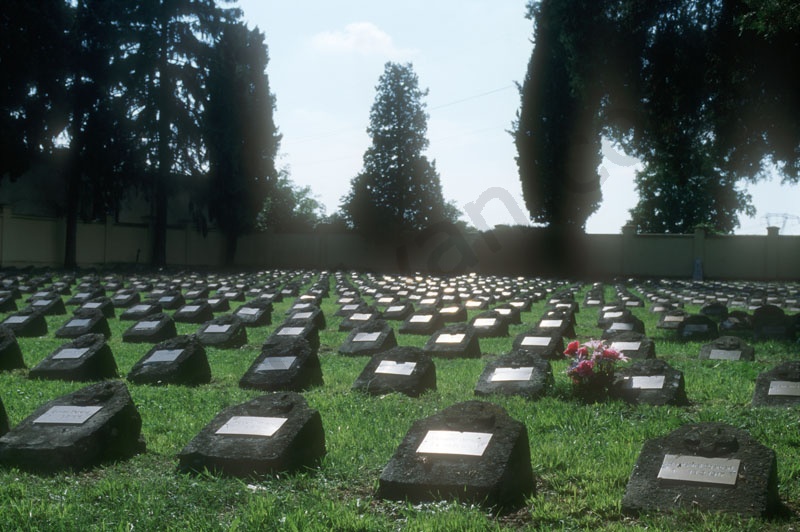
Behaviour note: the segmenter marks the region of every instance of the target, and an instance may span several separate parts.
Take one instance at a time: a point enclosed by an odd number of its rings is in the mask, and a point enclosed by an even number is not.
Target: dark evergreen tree
[[[254,229],[257,217],[267,196],[275,196],[278,188],[278,174],[274,163],[281,139],[273,120],[275,100],[270,91],[266,70],[268,55],[263,34],[257,30],[249,30],[242,24],[227,24],[215,46],[208,81],[209,98],[205,113],[205,127],[209,164],[209,194],[206,202],[211,220],[216,222],[226,237],[226,262],[233,262],[238,236]]]
[[[422,229],[442,220],[455,221],[455,209],[444,202],[439,178],[434,161],[430,161],[423,153],[427,146],[427,115],[423,99],[427,94],[427,90],[421,90],[411,64],[401,64],[388,62],[376,88],[377,94],[370,113],[370,124],[367,130],[372,139],[372,144],[364,154],[362,171],[351,181],[351,191],[342,200],[341,210],[350,225],[357,230],[368,233],[393,234],[402,231]]]

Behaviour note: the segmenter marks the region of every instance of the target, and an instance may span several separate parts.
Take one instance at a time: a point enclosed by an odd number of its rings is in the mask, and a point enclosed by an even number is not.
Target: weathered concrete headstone
[[[107,381],[91,385],[46,403],[6,434],[0,438],[0,464],[5,467],[13,467],[40,472],[56,472],[64,470],[82,470],[110,461],[127,459],[145,450],[145,443],[141,436],[141,418],[125,385],[118,381]]]
[[[435,366],[431,358],[418,348],[412,347],[396,347],[377,354],[372,357],[352,386],[352,390],[363,392],[372,395],[384,395],[390,393],[401,393],[410,397],[417,397],[430,390],[436,390],[436,373]]]
[[[210,304],[206,301],[198,299],[194,299],[185,304],[175,311],[172,316],[173,320],[177,323],[184,323],[201,324],[213,319],[214,315]]]
[[[517,395],[533,400],[546,396],[554,381],[550,362],[543,358],[525,351],[517,351],[503,356],[489,362],[480,376],[475,388],[475,394],[479,396],[498,395]]]
[[[703,360],[753,361],[755,358],[755,352],[753,347],[748,345],[743,339],[733,336],[722,336],[709,343],[702,346],[698,357]]]
[[[445,358],[480,358],[481,352],[478,338],[473,327],[467,324],[457,323],[444,327],[433,333],[424,346],[423,351],[430,356]]]
[[[225,349],[233,349],[241,347],[247,343],[247,334],[246,329],[239,317],[233,314],[226,314],[207,322],[201,326],[196,334],[201,344],[207,347],[213,347]]]
[[[679,338],[683,340],[692,341],[713,340],[719,336],[717,323],[707,316],[697,314],[693,314],[686,317],[678,326],[676,330]]]
[[[325,437],[322,422],[318,411],[310,409],[302,396],[292,392],[281,392],[258,397],[246,403],[227,408],[219,414],[192,440],[178,454],[180,471],[200,473],[206,470],[216,473],[242,478],[259,477],[282,472],[292,472],[318,466],[325,453]]]
[[[130,343],[158,343],[173,338],[177,336],[177,330],[174,321],[171,316],[165,313],[159,313],[146,316],[130,326],[127,330],[123,332],[122,341]]]
[[[525,351],[542,357],[548,359],[562,359],[565,347],[563,339],[556,328],[544,328],[534,327],[516,336],[512,345],[512,350],[517,351]]]
[[[398,332],[401,334],[430,335],[442,327],[443,322],[441,317],[437,311],[424,311],[418,310],[407,318],[400,326]]]
[[[72,339],[77,338],[86,334],[102,334],[107,339],[111,337],[111,332],[110,327],[106,318],[101,311],[94,309],[82,309],[80,308],[75,310],[73,316],[66,321],[55,333],[55,338],[68,339]]]
[[[685,383],[683,373],[673,368],[665,361],[658,359],[633,360],[630,364],[619,365],[615,370],[614,376],[610,390],[610,396],[633,404],[670,405],[684,406],[689,404],[685,389]]]
[[[323,386],[323,378],[320,361],[316,351],[303,337],[296,337],[270,341],[264,344],[260,354],[240,380],[238,385],[242,388],[255,389],[266,391],[288,391],[301,392],[317,386]]]
[[[763,517],[773,515],[780,507],[777,485],[777,465],[775,452],[754,440],[747,432],[723,423],[700,423],[684,425],[664,437],[646,441],[631,474],[622,503],[622,511],[630,515],[653,511],[679,511],[688,509],[738,514],[747,517]]]
[[[493,311],[487,311],[477,314],[469,323],[473,327],[476,336],[480,338],[501,337],[508,336],[509,323]]]
[[[26,368],[22,353],[13,331],[8,327],[0,325],[0,371],[8,371],[16,369],[22,369]]]
[[[752,406],[768,406],[787,407],[800,405],[800,361],[792,360],[781,364],[768,371],[760,373],[756,380]]]
[[[138,384],[153,385],[163,385],[172,384],[188,386],[196,386],[209,383],[211,379],[211,371],[204,348],[196,337],[182,335],[162,342],[154,346],[138,361],[134,365],[126,377],[128,381]]]
[[[501,406],[479,401],[470,401],[454,405],[431,417],[414,422],[381,474],[377,494],[377,498],[418,502],[453,499],[508,510],[519,508],[535,491],[527,432],[523,424],[511,418]]]
[[[16,337],[38,337],[46,335],[48,331],[48,327],[44,315],[32,308],[26,308],[18,311],[6,317],[0,325],[6,326],[13,331]]]
[[[139,303],[129,307],[118,317],[122,321],[138,321],[150,315],[162,313],[163,309],[159,303]]]
[[[629,358],[636,359],[650,359],[656,357],[655,348],[655,343],[652,339],[641,333],[630,331],[623,331],[610,334],[604,334],[602,339],[606,340],[613,348]]]
[[[343,355],[362,356],[371,356],[385,351],[398,345],[392,327],[383,320],[373,320],[364,325],[357,327],[350,332],[344,342],[339,348],[339,353]]]
[[[87,334],[61,346],[30,370],[29,377],[33,379],[39,379],[73,381],[85,381],[100,380],[117,377],[117,366],[110,347],[106,343],[106,338],[100,334]]]

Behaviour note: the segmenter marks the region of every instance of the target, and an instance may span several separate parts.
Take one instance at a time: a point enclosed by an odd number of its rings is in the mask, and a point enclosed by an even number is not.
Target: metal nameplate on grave
[[[237,314],[252,316],[257,315],[261,310],[261,309],[250,307],[242,307],[237,310]]]
[[[615,331],[617,330],[626,331],[630,331],[634,329],[634,324],[630,322],[615,322],[611,324],[610,329]]]
[[[160,321],[147,321],[143,322],[138,322],[134,327],[135,330],[150,330],[154,329],[159,325]]]
[[[653,376],[636,376],[630,377],[631,388],[636,389],[641,389],[645,390],[650,389],[663,389],[665,381],[665,375],[655,375]]]
[[[539,326],[545,328],[550,328],[561,327],[563,322],[563,320],[541,320]]]
[[[410,318],[410,322],[413,323],[427,323],[431,321],[432,317],[432,315],[415,315]]]
[[[405,307],[401,306],[392,306],[387,309],[387,312],[399,312],[403,310],[404,310]]]
[[[457,313],[460,309],[459,307],[447,307],[440,309],[439,313],[442,314],[453,314]]]
[[[82,319],[73,319],[69,321],[66,325],[66,327],[70,328],[77,327],[84,327],[88,326],[91,322],[91,320],[89,319],[84,319],[80,318]]]
[[[341,309],[341,310],[346,311],[354,311],[358,309],[358,305],[356,304],[349,304],[347,305],[343,305]]]
[[[685,317],[683,316],[665,316],[664,319],[665,322],[680,322],[684,321]]]
[[[53,355],[52,359],[79,359],[89,351],[89,348],[65,348]]]
[[[256,370],[257,371],[284,371],[290,369],[297,359],[295,356],[286,356],[284,357],[267,357],[260,363]]]
[[[144,364],[153,363],[166,363],[173,362],[183,353],[183,349],[176,349],[172,350],[157,350],[149,357],[143,362]]]
[[[491,382],[525,381],[529,381],[531,379],[534,367],[522,367],[516,368],[504,367],[500,367],[495,369],[490,379]]]
[[[473,323],[473,327],[491,327],[496,325],[496,319],[492,318],[477,318]]]
[[[604,319],[617,318],[622,317],[624,313],[620,311],[615,311],[617,312],[606,312],[603,316]]]
[[[196,312],[200,309],[200,305],[188,305],[183,307],[183,311],[186,312]]]
[[[10,316],[2,323],[9,324],[16,324],[23,323],[28,320],[30,316]]]
[[[271,437],[281,428],[288,418],[265,417],[251,416],[233,416],[215,433],[221,435],[237,435],[250,436]]]
[[[527,336],[522,339],[521,346],[539,346],[546,347],[551,343],[552,339],[551,337],[541,337]]]
[[[150,306],[148,305],[136,305],[129,310],[133,313],[135,313],[144,312],[150,310]]]
[[[638,351],[641,346],[641,342],[614,342],[611,344],[611,348],[617,351]]]
[[[84,423],[96,413],[103,408],[99,406],[70,406],[52,406],[49,410],[33,421],[34,424],[55,424],[80,425]]]
[[[294,305],[293,305],[292,309],[306,309],[311,307],[312,305],[309,303],[299,303]]]
[[[462,342],[465,338],[465,334],[461,333],[453,334],[442,333],[436,338],[435,343],[450,344],[458,344]]]
[[[279,336],[298,336],[302,334],[304,329],[301,327],[284,327],[280,329],[275,333]]]
[[[231,326],[232,325],[226,324],[221,325],[217,324],[211,324],[206,327],[205,332],[213,334],[224,333],[228,332]]]
[[[83,308],[90,309],[96,309],[101,307],[102,303],[98,302],[88,302],[83,305]]]
[[[349,319],[353,321],[366,321],[370,320],[373,316],[372,314],[362,313],[355,313],[351,315]]]
[[[381,332],[377,332],[369,333],[359,332],[354,336],[353,341],[356,342],[376,342],[380,338]]]
[[[775,380],[770,382],[770,384],[767,395],[772,396],[792,396],[796,397],[800,396],[800,381],[779,381]]]
[[[44,300],[37,300],[32,303],[33,306],[46,306],[52,303],[54,301],[52,300],[42,299]]]
[[[456,455],[475,456],[482,456],[492,437],[492,433],[468,432],[451,431],[429,430],[426,435],[418,447],[416,452],[420,453]]]
[[[741,356],[741,351],[737,350],[712,349],[709,355],[709,359],[722,360],[739,360]]]
[[[656,478],[668,480],[732,486],[736,484],[740,463],[740,459],[711,458],[696,456],[666,454]]]
[[[589,305],[598,305],[601,303],[600,300],[592,299],[588,300],[587,300],[586,304]]]
[[[173,296],[163,296],[158,299],[159,303],[169,303],[173,302],[176,298]]]
[[[382,360],[374,372],[377,374],[387,374],[408,376],[412,374],[416,366],[416,362],[399,362],[388,360]]]

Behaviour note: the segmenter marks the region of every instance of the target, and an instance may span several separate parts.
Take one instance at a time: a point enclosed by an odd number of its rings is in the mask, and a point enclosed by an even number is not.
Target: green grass
[[[337,332],[335,294],[322,302],[329,328],[321,333],[321,356],[325,385],[303,394],[311,406],[321,412],[328,451],[319,470],[255,481],[176,473],[178,451],[223,408],[255,397],[259,392],[238,389],[238,380],[258,354],[262,342],[281,321],[291,300],[276,304],[272,326],[248,330],[248,345],[236,350],[207,349],[213,377],[211,384],[195,388],[127,385],[142,418],[147,451],[131,459],[82,472],[41,475],[0,468],[0,530],[426,530],[580,529],[719,530],[796,530],[800,524],[800,439],[797,409],[750,408],[756,375],[781,362],[798,358],[799,346],[775,342],[756,343],[756,362],[699,361],[700,343],[675,342],[669,333],[655,328],[656,316],[644,309],[634,310],[656,342],[656,354],[684,373],[690,407],[631,406],[616,400],[587,406],[572,398],[564,360],[552,363],[556,383],[549,397],[533,402],[516,397],[489,397],[527,427],[537,491],[522,510],[499,517],[479,507],[449,501],[417,505],[374,499],[380,473],[412,423],[457,402],[475,399],[473,388],[488,359],[508,352],[514,336],[532,326],[543,313],[543,301],[522,315],[523,324],[512,326],[508,338],[479,340],[484,356],[478,360],[435,360],[439,389],[415,399],[396,394],[375,398],[351,392],[350,387],[367,362],[367,357],[342,357],[336,353],[347,334]],[[777,453],[780,497],[790,510],[790,516],[772,520],[744,520],[734,516],[695,512],[627,517],[619,509],[629,475],[645,440],[664,435],[686,423],[720,420],[745,430]],[[87,383],[29,380],[25,370],[0,373],[0,394],[13,427],[47,401],[82,387]],[[68,316],[48,317],[49,337],[19,339],[28,368],[34,366],[64,342],[51,337]],[[122,332],[131,324],[113,318],[111,345],[122,379],[150,345],[121,343]],[[582,307],[578,317],[578,338],[598,337],[597,309]],[[400,345],[423,345],[427,337],[397,335]],[[178,324],[179,334],[195,333],[197,325]]]

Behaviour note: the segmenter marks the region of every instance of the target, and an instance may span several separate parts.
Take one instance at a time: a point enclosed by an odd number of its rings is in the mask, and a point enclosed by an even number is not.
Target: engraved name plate
[[[563,320],[541,320],[539,326],[545,328],[550,328],[561,327],[562,323]]]
[[[665,379],[665,375],[657,375],[653,376],[634,376],[630,378],[631,388],[638,389],[663,389]]]
[[[611,344],[611,348],[620,351],[638,351],[641,346],[641,342],[614,342]]]
[[[146,305],[142,304],[144,305],[136,305],[129,310],[133,313],[136,313],[148,311],[150,309],[150,305]]]
[[[216,324],[211,324],[206,327],[205,332],[214,334],[215,333],[225,333],[230,329],[231,325],[227,324],[222,325]]]
[[[353,341],[356,342],[376,342],[379,338],[382,332],[377,332],[369,333],[359,332],[354,336]]]
[[[450,344],[458,344],[462,342],[465,338],[465,334],[461,333],[453,334],[442,333],[436,338],[435,343]]]
[[[192,312],[196,312],[200,309],[200,305],[187,305],[183,307],[182,311],[191,313]]]
[[[53,301],[54,300],[40,299],[35,301],[31,304],[34,306],[46,306],[52,303]]]
[[[500,367],[495,369],[490,379],[491,382],[518,381],[530,381],[534,367],[522,367],[518,368]]]
[[[225,435],[239,435],[269,437],[273,436],[287,420],[286,418],[249,416],[232,416],[225,424],[216,431],[216,434]]]
[[[732,486],[736,484],[740,462],[738,459],[710,458],[697,456],[677,455],[666,454],[656,478],[667,480],[716,484]]]
[[[432,317],[432,315],[415,315],[410,318],[410,322],[413,323],[427,323],[431,321]]]
[[[157,321],[146,321],[142,322],[135,323],[134,330],[150,330],[154,329],[158,326],[159,322]]]
[[[472,301],[467,301],[465,306],[468,308],[476,308],[482,306],[483,302],[479,301],[471,300]]]
[[[101,307],[102,303],[96,302],[88,302],[83,305],[83,308],[90,309],[96,309]]]
[[[402,375],[407,376],[412,374],[416,366],[416,362],[399,362],[388,360],[382,360],[378,366],[374,373],[385,374]]]
[[[551,337],[541,337],[527,336],[522,339],[521,346],[539,346],[546,347],[551,343],[552,339]]]
[[[604,319],[608,319],[621,317],[624,313],[620,311],[615,311],[617,312],[606,312],[603,316]]]
[[[88,326],[91,322],[91,320],[89,319],[72,319],[64,326],[69,328],[78,327],[84,327]]]
[[[398,312],[403,311],[405,307],[401,306],[392,306],[387,309],[387,312]]]
[[[677,316],[669,315],[664,317],[664,322],[680,322],[684,321],[685,317],[683,316]]]
[[[249,316],[254,316],[258,314],[261,310],[261,309],[250,307],[241,307],[237,310],[237,314],[239,314]]]
[[[308,319],[312,317],[313,313],[314,312],[297,312],[292,315],[292,319]]]
[[[615,322],[610,325],[610,330],[615,330],[630,331],[634,329],[634,324],[629,322]]]
[[[367,321],[371,319],[373,317],[372,314],[366,313],[355,313],[351,315],[349,319],[355,321]]]
[[[478,318],[474,320],[473,325],[475,327],[490,327],[495,326],[497,320],[493,318]]]
[[[80,358],[88,352],[90,348],[65,348],[53,355],[52,359],[76,359]]]
[[[30,316],[10,316],[2,323],[11,324],[16,324],[23,323],[28,320]]]
[[[256,370],[257,371],[281,371],[290,369],[298,357],[292,356],[286,356],[284,357],[267,357],[260,363]]]
[[[418,447],[416,453],[423,453],[475,456],[482,456],[492,436],[492,433],[448,431],[430,430],[426,435]]]
[[[80,425],[86,422],[89,418],[102,409],[100,406],[53,406],[46,412],[32,422],[36,424],[57,424]]]
[[[741,356],[741,351],[735,350],[712,349],[709,356],[710,359],[721,360],[739,360]]]
[[[149,357],[143,362],[144,364],[155,363],[164,363],[173,362],[180,356],[183,351],[182,349],[175,349],[173,350],[157,350]]]
[[[439,310],[440,314],[453,314],[457,313],[460,309],[459,307],[455,306],[453,307],[446,307]]]
[[[775,380],[770,382],[768,393],[769,396],[789,396],[800,397],[800,381],[779,381]]]
[[[354,311],[358,309],[358,305],[356,304],[349,304],[342,306],[341,310],[344,311]]]
[[[303,331],[303,327],[284,327],[279,330],[275,333],[279,336],[296,336],[301,335]]]

